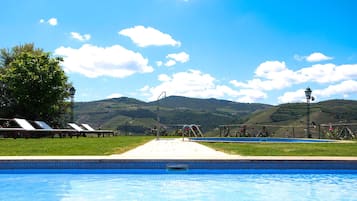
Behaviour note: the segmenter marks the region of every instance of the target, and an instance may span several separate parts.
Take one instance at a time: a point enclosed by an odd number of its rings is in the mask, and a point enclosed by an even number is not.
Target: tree
[[[2,95],[0,98],[0,115],[5,116],[10,118],[15,117],[20,117],[33,120],[39,119],[58,124],[63,116],[68,107],[66,100],[69,96],[69,89],[72,85],[68,83],[68,79],[60,66],[60,62],[64,60],[59,57],[52,58],[49,52],[45,52],[41,49],[36,49],[33,44],[26,44],[22,46],[16,46],[10,50],[2,49],[0,52],[0,90]]]

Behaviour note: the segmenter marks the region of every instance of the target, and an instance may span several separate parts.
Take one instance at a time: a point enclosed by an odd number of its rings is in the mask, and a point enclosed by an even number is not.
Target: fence
[[[307,137],[307,132],[306,125],[295,125],[291,126],[279,125],[253,124],[234,124],[232,125],[220,125],[219,128],[220,133],[220,137],[273,137],[296,138],[303,138]],[[344,123],[334,124],[331,123],[327,124],[311,125],[309,129],[312,138],[341,139],[352,139],[356,138],[357,134],[357,123]]]

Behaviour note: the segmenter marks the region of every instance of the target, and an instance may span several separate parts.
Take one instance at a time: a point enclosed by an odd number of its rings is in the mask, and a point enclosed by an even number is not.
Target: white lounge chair
[[[20,136],[23,137],[27,138],[30,137],[40,137],[49,136],[53,136],[53,133],[50,133],[50,130],[44,129],[37,129],[32,126],[28,121],[24,119],[14,118],[13,120],[23,129],[20,133]]]
[[[45,122],[43,121],[34,121],[34,123],[42,129],[48,130],[57,134],[61,137],[66,136],[64,135],[69,135],[70,137],[75,136],[77,136],[77,138],[80,134],[81,133],[76,130],[72,129],[54,129]]]
[[[87,124],[82,124],[83,127],[81,127],[78,125],[74,123],[68,123],[68,125],[79,132],[81,132],[83,134],[97,134],[99,138],[102,134],[103,138],[105,134],[110,135],[114,135],[114,131],[110,130],[96,130],[92,128],[92,127]]]
[[[77,137],[81,134],[75,130],[71,129],[54,129],[49,126],[49,125],[42,121],[33,122],[41,128],[39,129],[35,128],[30,122],[24,119],[14,118],[13,120],[24,130],[19,130],[21,131],[20,136],[27,138],[30,137],[47,137],[45,136],[53,137],[57,134],[61,137],[68,135],[71,137],[73,136],[77,136]]]

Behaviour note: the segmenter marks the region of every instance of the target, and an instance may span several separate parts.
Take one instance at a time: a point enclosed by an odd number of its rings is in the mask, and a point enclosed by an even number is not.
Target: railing
[[[220,137],[275,137],[298,138],[305,138],[307,130],[306,129],[306,125],[298,125],[288,126],[282,125],[260,124],[235,124],[231,125],[219,125],[219,133]],[[353,139],[357,137],[357,123],[338,123],[334,124],[328,123],[330,124],[326,124],[310,125],[310,133],[312,138],[337,139]]]

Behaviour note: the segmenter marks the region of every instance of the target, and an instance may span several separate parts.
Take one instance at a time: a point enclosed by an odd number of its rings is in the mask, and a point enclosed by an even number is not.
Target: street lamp
[[[305,95],[307,102],[307,120],[306,127],[307,133],[307,137],[310,138],[312,137],[310,131],[310,100],[313,101],[314,101],[314,97],[311,96],[312,92],[312,91],[309,86],[308,89],[307,87],[305,91]]]
[[[159,110],[159,102],[162,95],[164,99],[165,97],[166,99],[166,92],[164,91],[158,96],[157,103],[157,133],[156,140],[159,140],[160,130],[160,125]]]
[[[74,96],[76,91],[74,87],[72,86],[69,90],[69,92],[71,100],[71,122],[74,122]]]

